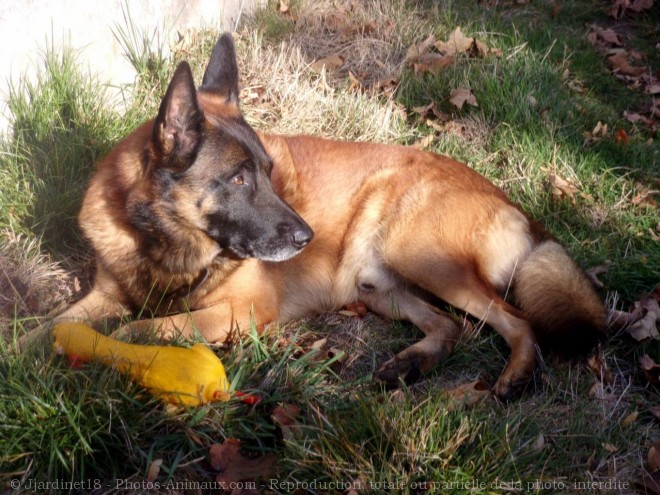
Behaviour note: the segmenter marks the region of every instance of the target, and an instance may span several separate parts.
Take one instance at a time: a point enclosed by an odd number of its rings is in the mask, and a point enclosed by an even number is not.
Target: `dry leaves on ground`
[[[253,457],[244,455],[241,451],[241,443],[239,439],[228,438],[221,444],[215,444],[210,447],[209,452],[210,462],[213,469],[217,471],[216,481],[221,482],[228,483],[252,480],[265,477],[270,476],[275,472],[277,461],[275,454],[266,454]]]
[[[567,198],[573,205],[575,202],[575,195],[581,190],[571,181],[563,178],[554,173],[550,173],[548,176],[549,184],[550,184],[553,196],[557,199]]]
[[[658,303],[660,300],[660,288],[657,288],[653,293],[642,298],[638,301],[634,303],[634,307],[631,313],[641,314],[641,317],[627,328],[628,333],[637,341],[641,341],[649,338],[656,340],[660,340],[660,334],[657,328],[657,324],[660,320],[660,307]]]
[[[450,95],[449,101],[460,110],[463,106],[466,103],[472,106],[479,106],[475,96],[470,89],[459,88],[452,91]]]
[[[300,413],[300,407],[294,404],[282,403],[284,404],[278,404],[273,410],[271,414],[271,418],[276,425],[280,427],[282,434],[283,440],[292,440],[300,431],[300,425],[297,420]]]
[[[456,56],[460,54],[476,57],[486,57],[489,53],[501,57],[501,50],[490,48],[483,42],[475,38],[465,36],[459,26],[449,36],[446,41],[436,41],[433,33],[421,42],[408,48],[406,55],[406,63],[413,68],[415,74],[419,75],[428,72],[436,75],[449,65],[454,62]]]
[[[655,0],[612,0],[612,4],[608,11],[609,15],[615,19],[618,19],[624,16],[638,13],[652,8]]]
[[[469,383],[462,384],[452,389],[444,391],[444,394],[449,400],[447,407],[448,411],[455,411],[470,408],[476,405],[490,395],[490,389],[487,384],[480,380],[477,380]]]
[[[646,354],[640,358],[640,366],[649,384],[654,385],[660,385],[660,365],[656,363],[652,358]]]

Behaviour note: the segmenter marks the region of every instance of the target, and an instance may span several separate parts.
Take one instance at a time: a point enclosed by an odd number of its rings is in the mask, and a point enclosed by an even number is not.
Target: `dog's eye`
[[[232,184],[239,186],[241,186],[245,184],[245,181],[243,175],[235,175],[231,180]]]

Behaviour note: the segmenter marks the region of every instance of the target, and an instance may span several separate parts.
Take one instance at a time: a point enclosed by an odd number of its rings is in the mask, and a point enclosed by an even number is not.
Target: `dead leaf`
[[[646,354],[640,358],[640,365],[645,375],[648,382],[653,385],[657,385],[660,384],[660,365],[654,362],[652,358]]]
[[[613,0],[612,5],[609,10],[609,15],[616,19],[620,18],[631,13],[638,13],[651,8],[653,5],[654,0]]]
[[[660,406],[655,406],[651,408],[649,410],[654,417],[659,420],[660,420]]]
[[[501,48],[497,48],[491,47],[489,51],[491,51],[489,52],[495,56],[495,57],[500,58],[503,56],[503,51]]]
[[[619,449],[618,447],[612,444],[608,443],[603,443],[602,445],[603,449],[610,453],[614,453],[618,451]]]
[[[406,399],[404,391],[401,389],[396,389],[390,393],[389,397],[389,401],[392,403],[405,403]]]
[[[426,53],[435,43],[435,36],[431,33],[424,41],[416,45],[411,45],[408,49],[406,55],[406,61],[411,62],[415,61],[418,57]]]
[[[593,45],[604,46],[611,46],[620,47],[624,45],[618,33],[611,29],[604,29],[597,25],[594,24],[589,26],[591,30],[586,39]]]
[[[296,420],[300,413],[300,408],[294,404],[283,403],[276,406],[271,414],[271,418],[275,424],[281,428],[282,433],[284,440],[291,440],[299,430],[299,424]]]
[[[452,389],[444,391],[444,395],[448,397],[449,401],[447,407],[448,411],[454,411],[466,409],[474,406],[490,395],[490,388],[481,380],[477,380],[473,382],[462,384]]]
[[[534,441],[530,449],[534,452],[539,452],[544,449],[546,444],[544,435],[540,432],[539,434]]]
[[[429,53],[418,56],[412,65],[415,75],[419,75],[424,73],[429,72],[435,75],[439,74],[444,68],[451,64],[455,59],[451,56],[447,56],[435,53]]]
[[[344,58],[339,55],[334,55],[319,59],[313,62],[310,67],[315,72],[320,73],[324,71],[328,73],[335,71],[339,68],[344,64]]]
[[[362,90],[363,88],[363,83],[360,78],[357,77],[353,72],[349,70],[348,74],[349,82],[349,90],[357,92]]]
[[[227,483],[251,480],[257,478],[264,478],[274,473],[276,467],[277,459],[275,455],[271,453],[255,457],[246,456],[241,453],[241,443],[239,439],[228,438],[221,444],[215,444],[210,447],[209,452],[210,462],[213,469],[219,472],[215,481]]]
[[[460,88],[452,91],[450,95],[449,101],[454,105],[460,110],[463,106],[466,102],[467,103],[472,106],[478,106],[478,104],[475,96],[471,90]]]
[[[628,135],[624,129],[620,128],[615,132],[614,142],[618,144],[627,144],[628,142]]]
[[[451,56],[470,50],[474,42],[474,38],[465,36],[462,32],[461,28],[457,27],[449,36],[446,42],[440,41],[436,42],[435,45],[436,49],[441,53]]]
[[[656,94],[660,93],[660,83],[655,82],[646,86],[644,92],[650,94]]]
[[[613,72],[627,76],[638,77],[645,73],[647,70],[647,68],[643,67],[632,66],[629,61],[625,53],[617,53],[608,57],[608,63]]]
[[[318,351],[322,349],[326,344],[327,342],[327,338],[323,338],[316,341],[310,346],[310,350],[314,350]]]
[[[597,289],[601,289],[604,288],[604,284],[598,279],[598,275],[602,273],[606,273],[611,265],[611,261],[607,261],[602,264],[592,268],[585,270],[585,274],[586,274]]]
[[[598,380],[607,386],[611,386],[614,382],[614,378],[605,361],[600,353],[598,353],[588,358],[587,363],[588,367],[595,375]]]
[[[660,471],[660,441],[656,441],[650,448],[647,457],[650,472],[655,473]]]
[[[372,85],[372,92],[375,94],[382,94],[388,98],[393,96],[399,84],[399,80],[394,78],[390,78],[377,81]]]
[[[639,301],[635,303],[635,308],[640,307],[642,312],[646,312],[643,317],[628,327],[627,331],[635,340],[640,341],[649,338],[656,340],[660,340],[660,334],[655,324],[660,320],[660,308],[658,304],[658,300],[652,295],[647,295]]]
[[[589,390],[588,395],[590,398],[595,399],[602,399],[605,395],[604,389],[603,385],[601,381],[596,381],[598,382],[593,383]]]
[[[428,148],[435,140],[435,134],[429,134],[415,141],[415,142],[410,146],[416,149],[421,150]]]
[[[626,120],[634,124],[643,124],[653,128],[655,127],[655,122],[651,119],[641,114],[633,112],[624,111],[623,116]]]
[[[660,494],[660,473],[654,473],[650,474],[645,472],[642,477],[641,484],[643,486],[645,494]]]
[[[152,482],[156,481],[160,472],[161,466],[163,463],[163,459],[156,459],[151,462],[147,474],[146,479],[148,482]]]
[[[278,11],[281,13],[288,13],[289,11],[289,0],[279,0],[279,4]]]
[[[579,189],[571,182],[565,179],[564,179],[553,173],[550,173],[548,177],[550,184],[552,188],[552,195],[558,198],[562,198],[567,197],[573,204],[575,194],[579,192]]]
[[[652,190],[643,186],[639,186],[639,191],[631,201],[632,206],[645,206],[654,208],[657,207],[657,203],[655,201],[652,196],[660,191]]]
[[[486,44],[479,40],[478,41],[475,37],[472,49],[472,51],[477,57],[482,58],[486,57],[486,55],[490,52],[489,48]]]
[[[623,419],[621,420],[620,425],[623,429],[635,423],[637,419],[639,413],[636,411],[634,411],[629,414]]]
[[[417,107],[413,107],[412,110],[413,112],[418,114],[421,118],[431,117],[435,117],[442,121],[447,121],[451,119],[451,117],[437,108],[435,102],[428,103],[430,104]],[[435,130],[443,130],[441,128]],[[427,125],[430,125],[427,120]]]

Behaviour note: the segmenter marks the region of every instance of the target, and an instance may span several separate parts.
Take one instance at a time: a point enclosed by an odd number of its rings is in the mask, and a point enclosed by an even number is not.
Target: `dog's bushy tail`
[[[517,306],[521,309],[532,326],[538,340],[542,347],[547,347],[565,356],[574,356],[587,353],[605,334],[605,307],[589,279],[570,257],[563,247],[552,239],[538,244],[518,269],[514,279],[514,295]]]

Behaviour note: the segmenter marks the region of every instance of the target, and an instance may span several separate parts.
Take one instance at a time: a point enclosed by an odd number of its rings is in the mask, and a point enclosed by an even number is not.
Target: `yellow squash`
[[[190,349],[171,346],[143,345],[125,343],[102,335],[90,327],[80,323],[61,323],[56,325],[54,331],[56,352],[85,361],[96,361],[116,367],[120,372],[128,374],[146,388],[166,402],[194,406],[215,401],[229,401],[229,386],[223,365],[217,356],[204,344],[197,343]]]

